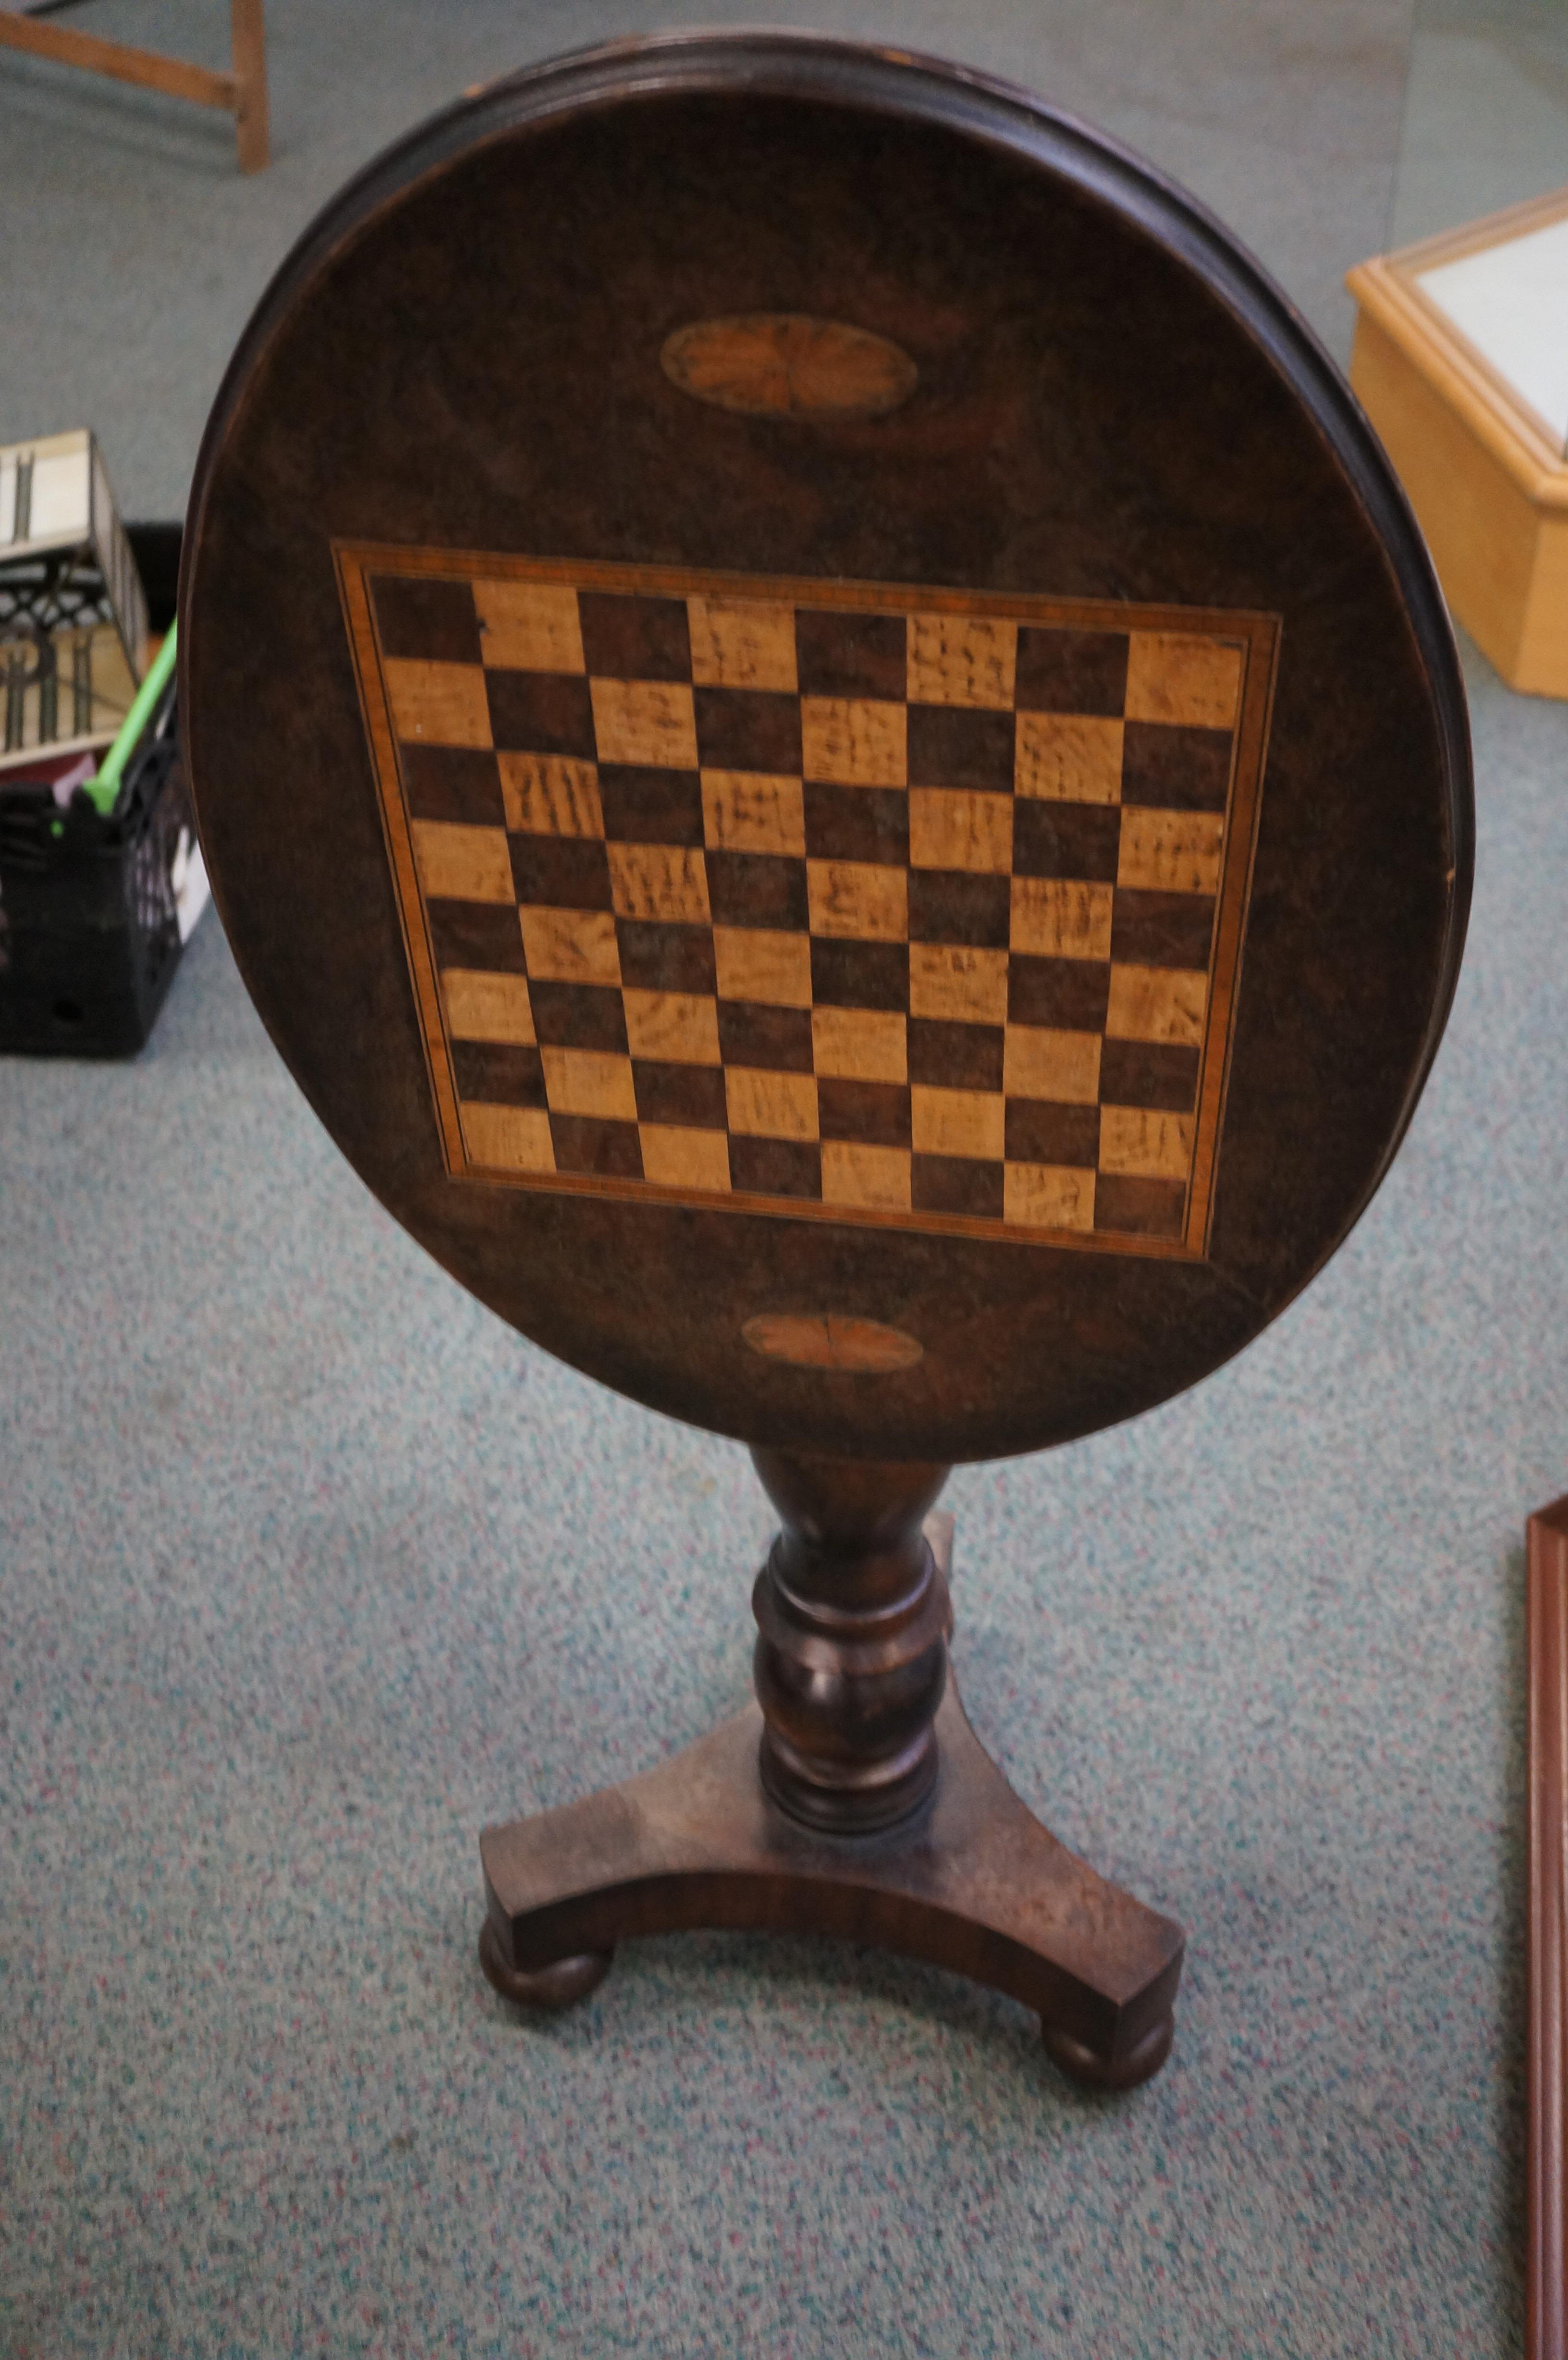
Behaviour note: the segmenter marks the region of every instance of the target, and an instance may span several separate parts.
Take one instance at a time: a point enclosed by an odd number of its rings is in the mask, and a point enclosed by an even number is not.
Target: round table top
[[[1431,565],[1385,460],[1329,362],[1226,233],[1142,164],[1026,95],[930,62],[816,39],[752,34],[623,43],[495,84],[408,137],[338,196],[284,264],[243,340],[208,429],[188,531],[181,607],[183,725],[214,891],[249,990],[313,1108],[374,1192],[448,1271],[529,1338],[629,1395],[703,1426],[786,1449],[933,1460],[997,1455],[1069,1438],[1157,1404],[1243,1347],[1322,1266],[1387,1170],[1433,1054],[1455,978],[1468,895],[1472,821],[1463,688]]]

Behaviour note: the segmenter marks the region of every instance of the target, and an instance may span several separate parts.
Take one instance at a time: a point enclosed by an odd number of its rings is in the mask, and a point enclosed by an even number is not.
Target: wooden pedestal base
[[[1070,2075],[1105,2089],[1127,2089],[1157,2071],[1170,2049],[1183,1939],[1180,1928],[1097,1876],[1034,1819],[985,1754],[951,1688],[936,1720],[941,1765],[934,1796],[914,1828],[870,1838],[829,1837],[790,1822],[765,1793],[757,1768],[763,1718],[755,1705],[648,1774],[570,1806],[486,1830],[481,1841],[489,1910],[479,1947],[485,1973],[499,1993],[522,2005],[562,2006],[595,1987],[621,1939],[703,1928],[833,1935],[921,1957],[1007,1993],[1040,2014],[1048,2052]]]
[[[877,1943],[975,1978],[1040,2012],[1048,2053],[1073,2078],[1105,2090],[1126,2090],[1156,2072],[1169,2052],[1184,1939],[1180,1928],[1096,1875],[1029,1814],[982,1748],[947,1678],[945,1579],[952,1518],[917,1522],[946,1471],[921,1469],[900,1487],[901,1538],[885,1524],[834,1552],[785,1475],[832,1465],[757,1455],[759,1469],[789,1526],[758,1581],[758,1690],[762,1700],[649,1773],[563,1808],[485,1830],[480,1842],[489,1908],[479,1948],[485,1974],[501,1994],[524,2006],[564,2006],[595,1987],[622,1939],[701,1928],[817,1933]],[[816,1567],[832,1558],[841,1601],[873,1566],[880,1601],[870,1612],[839,1605],[838,1658],[855,1657],[861,1688],[851,1711],[826,1661],[815,1666],[824,1727],[812,1743],[800,1715],[810,1680],[795,1681],[793,1742],[781,1770],[775,1754],[779,1596],[800,1609],[800,1555],[815,1546]],[[803,1754],[812,1771],[797,1809],[791,1771]],[[889,1824],[886,1803],[891,1784],[915,1799]],[[864,1626],[875,1622],[884,1634],[875,1666]],[[873,1710],[898,1693],[903,1712]],[[912,1633],[901,1648],[888,1627]],[[813,1642],[801,1642],[802,1674]]]

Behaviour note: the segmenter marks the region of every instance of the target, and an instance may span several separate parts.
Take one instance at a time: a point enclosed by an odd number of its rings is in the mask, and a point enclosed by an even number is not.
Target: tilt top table
[[[629,42],[517,75],[434,120],[353,181],[299,242],[244,336],[207,431],[187,537],[181,606],[182,720],[213,888],[249,989],[309,1100],[368,1185],[448,1271],[526,1336],[638,1401],[747,1442],[784,1529],[756,1584],[757,1704],[648,1777],[484,1835],[485,1972],[514,2000],[558,2005],[593,1987],[623,1937],[698,1924],[829,1930],[924,1954],[1018,1994],[1067,2071],[1116,2088],[1155,2071],[1169,2049],[1182,1934],[1069,1854],[1014,1798],[965,1723],[947,1674],[949,1521],[931,1513],[950,1462],[1062,1443],[1165,1400],[1249,1342],[1333,1252],[1388,1169],[1435,1050],[1459,964],[1472,824],[1463,693],[1441,600],[1409,512],[1355,403],[1291,311],[1218,226],[1142,165],[1029,97],[932,62],[811,38],[751,34]]]

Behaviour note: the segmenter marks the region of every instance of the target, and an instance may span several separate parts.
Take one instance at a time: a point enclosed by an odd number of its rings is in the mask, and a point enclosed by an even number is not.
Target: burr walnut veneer
[[[1225,232],[1137,161],[1027,96],[928,61],[813,39],[754,34],[626,43],[517,76],[439,117],[352,182],[285,263],[239,347],[202,450],[182,581],[183,716],[213,887],[251,992],[309,1099],[368,1185],[446,1269],[527,1336],[641,1402],[749,1443],[783,1530],[756,1583],[757,1704],[663,1770],[485,1837],[486,1972],[517,2001],[556,2005],[588,1990],[624,1936],[693,1924],[816,1928],[890,1942],[996,1983],[1037,2008],[1065,2069],[1113,2088],[1153,2071],[1169,2048],[1181,1934],[1068,1854],[1009,1793],[968,1730],[947,1674],[949,1524],[932,1510],[949,1462],[1061,1443],[1158,1404],[1243,1347],[1312,1278],[1377,1186],[1416,1101],[1452,995],[1468,893],[1471,819],[1463,698],[1440,597],[1398,487],[1332,366]]]

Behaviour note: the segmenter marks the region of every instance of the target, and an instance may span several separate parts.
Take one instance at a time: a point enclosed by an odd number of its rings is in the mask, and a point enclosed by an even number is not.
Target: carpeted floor
[[[477,1973],[477,1828],[651,1764],[746,1695],[748,1581],[768,1520],[743,1451],[628,1406],[527,1348],[455,1289],[381,1214],[324,1139],[269,1049],[209,916],[146,1055],[130,1066],[0,1064],[0,2345],[5,2360],[232,2355],[1014,2355],[1250,2360],[1513,2352],[1522,2327],[1522,1517],[1568,1482],[1568,1273],[1563,1251],[1568,711],[1511,697],[1473,660],[1481,855],[1470,951],[1447,1043],[1401,1158],[1368,1217],[1316,1286],[1238,1363],[1159,1414],[1063,1453],[959,1472],[956,1658],[971,1714],[1020,1789],[1067,1841],[1190,1928],[1176,2053],[1156,2083],[1123,2102],[1086,2101],[1052,2075],[1023,2011],[937,1972],[833,1946],[699,1937],[633,1947],[582,2010],[538,2029],[513,2021]],[[132,514],[178,512],[207,398],[261,278],[316,201],[399,125],[483,73],[636,18],[603,6],[304,7],[272,9],[278,164],[258,182],[234,180],[223,123],[0,61],[0,181],[8,229],[0,438],[93,420]],[[1288,10],[929,4],[855,16],[1049,85],[1171,164],[1242,227],[1343,353],[1342,268],[1381,244],[1398,132],[1403,15],[1368,0]],[[200,50],[194,8],[107,0],[92,20]]]

